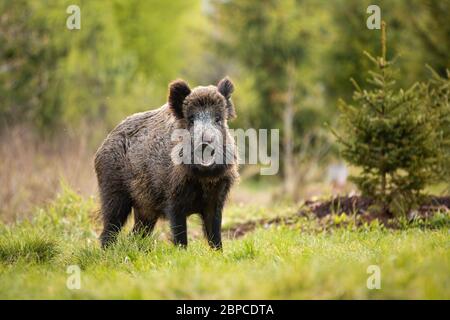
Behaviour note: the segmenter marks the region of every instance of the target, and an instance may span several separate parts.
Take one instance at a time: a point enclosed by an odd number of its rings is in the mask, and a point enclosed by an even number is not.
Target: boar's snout
[[[201,165],[205,167],[208,167],[215,163],[215,150],[214,145],[209,143],[203,142],[199,143],[194,150],[195,163]]]
[[[209,167],[217,162],[216,156],[219,148],[221,144],[221,132],[212,126],[208,123],[201,123],[200,125],[196,126],[195,130],[194,139],[194,163],[203,167]]]

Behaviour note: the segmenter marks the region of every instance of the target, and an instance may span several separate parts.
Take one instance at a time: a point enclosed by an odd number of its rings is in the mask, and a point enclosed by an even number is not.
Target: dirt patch
[[[340,214],[344,213],[349,214],[365,214],[369,213],[373,215],[375,210],[370,210],[375,204],[371,198],[359,196],[341,196],[325,202],[315,201],[306,201],[305,206],[318,217],[321,218],[331,213]],[[414,213],[422,217],[427,217],[435,212],[439,210],[449,210],[450,206],[450,196],[444,197],[431,197]],[[378,218],[391,218],[394,216],[387,211],[376,216]]]
[[[311,216],[319,218],[319,220],[324,220],[329,216],[333,214],[338,215],[344,214],[357,216],[359,223],[370,222],[376,219],[385,226],[391,228],[397,227],[397,225],[393,220],[393,215],[388,212],[380,212],[372,209],[375,203],[372,199],[360,196],[340,196],[327,201],[306,201],[299,211],[293,215],[284,217],[277,217],[269,219],[262,219],[240,223],[224,229],[224,234],[229,238],[239,238],[259,227],[267,228],[274,225],[292,225],[297,223],[300,217]],[[431,197],[416,211],[412,212],[408,218],[418,217],[426,219],[431,218],[437,211],[446,212],[450,212],[450,196],[444,197]]]

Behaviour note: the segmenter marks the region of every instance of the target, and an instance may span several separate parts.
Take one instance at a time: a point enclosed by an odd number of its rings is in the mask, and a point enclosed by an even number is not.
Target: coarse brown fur
[[[233,139],[229,135],[227,121],[236,115],[230,98],[234,88],[230,80],[226,77],[217,86],[197,87],[191,91],[188,85],[180,79],[170,84],[168,103],[155,110],[134,114],[123,121],[109,134],[97,152],[95,158],[95,167],[99,187],[104,228],[101,237],[101,242],[104,247],[113,242],[133,209],[135,221],[134,230],[146,234],[151,233],[158,219],[163,218],[169,219],[175,244],[187,246],[186,220],[187,216],[194,213],[200,214],[204,223],[205,235],[213,248],[221,248],[221,222],[223,205],[231,187],[238,177],[236,150]],[[170,157],[178,141],[173,141],[172,135],[176,129],[186,129],[193,133],[195,118],[199,119],[210,134],[201,133],[201,140],[213,143],[216,139],[214,135],[221,134],[227,138],[226,152],[231,152],[233,160],[229,163],[215,164],[208,167],[196,164],[175,164]]]

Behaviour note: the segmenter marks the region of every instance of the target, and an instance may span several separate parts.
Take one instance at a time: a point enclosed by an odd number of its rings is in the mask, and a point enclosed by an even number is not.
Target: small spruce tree
[[[406,90],[396,88],[395,81],[396,73],[393,67],[394,61],[386,60],[386,26],[383,21],[381,33],[381,57],[374,57],[365,51],[366,56],[375,64],[374,70],[369,71],[369,88],[363,89],[352,79],[355,90],[353,98],[355,104],[349,104],[340,100],[339,108],[341,113],[340,117],[343,133],[336,135],[341,147],[341,153],[344,159],[361,170],[360,175],[351,177],[364,195],[375,199],[382,210],[394,214],[407,212],[417,206],[421,200],[421,193],[425,186],[438,180],[439,176],[438,166],[442,163],[441,146],[441,133],[437,129],[439,114],[434,108],[429,107],[423,98],[420,84],[415,84]]]

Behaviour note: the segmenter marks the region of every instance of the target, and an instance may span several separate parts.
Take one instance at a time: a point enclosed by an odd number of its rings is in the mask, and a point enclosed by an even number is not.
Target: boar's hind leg
[[[131,211],[132,202],[129,196],[126,192],[116,192],[106,195],[103,194],[102,197],[101,212],[102,210],[104,228],[102,233],[100,237],[102,247],[106,247],[110,244],[114,242],[119,231],[121,230],[127,219],[127,218]]]

